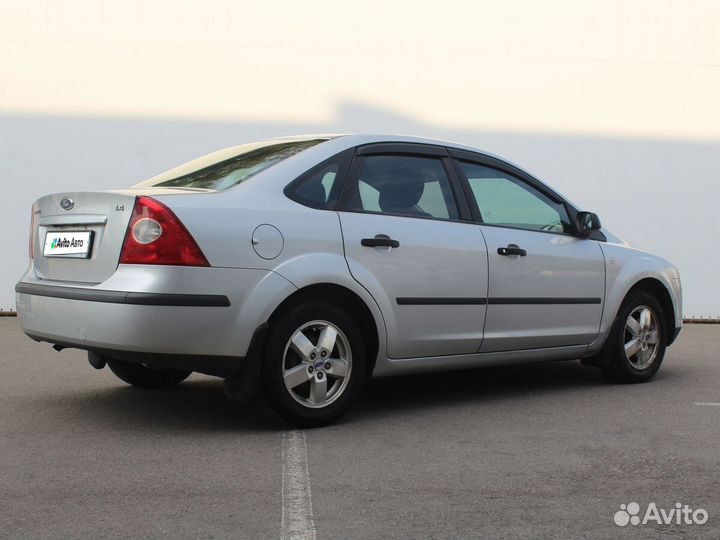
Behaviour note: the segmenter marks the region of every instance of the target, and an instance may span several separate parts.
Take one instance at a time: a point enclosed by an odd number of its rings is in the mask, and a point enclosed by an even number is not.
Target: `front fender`
[[[676,328],[681,326],[682,322],[681,305],[681,290],[679,274],[676,268],[669,262],[661,258],[629,247],[612,244],[604,244],[600,243],[605,257],[606,275],[606,293],[600,331],[601,335],[607,335],[626,295],[635,284],[644,279],[654,279],[664,286],[668,293],[673,305],[673,312]]]

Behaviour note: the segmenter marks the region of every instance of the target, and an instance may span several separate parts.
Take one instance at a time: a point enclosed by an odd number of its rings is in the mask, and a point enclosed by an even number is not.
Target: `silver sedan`
[[[45,196],[32,205],[28,270],[16,286],[18,312],[23,330],[35,340],[87,350],[93,368],[109,367],[119,378],[137,387],[154,388],[178,384],[194,371],[222,377],[229,397],[246,401],[261,396],[287,422],[310,427],[335,421],[355,401],[368,377],[524,362],[579,359],[618,382],[646,382],[659,370],[666,349],[681,329],[681,288],[678,270],[666,260],[632,248],[601,226],[598,215],[584,211],[524,170],[497,157],[463,145],[411,137],[348,135],[283,138],[233,147],[203,157],[122,191],[62,193]]]

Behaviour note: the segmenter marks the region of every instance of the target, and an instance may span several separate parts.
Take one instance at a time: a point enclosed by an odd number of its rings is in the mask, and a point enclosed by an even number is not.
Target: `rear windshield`
[[[311,140],[252,143],[219,151],[192,161],[138,184],[133,187],[176,187],[221,190],[232,187],[279,162],[328,139],[313,139]]]

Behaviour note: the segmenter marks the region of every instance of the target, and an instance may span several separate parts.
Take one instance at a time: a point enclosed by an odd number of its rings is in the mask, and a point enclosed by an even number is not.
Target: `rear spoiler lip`
[[[18,282],[15,287],[15,293],[22,294],[94,302],[138,305],[161,306],[206,307],[229,307],[231,304],[227,296],[223,295],[203,294],[180,294],[119,291],[39,284],[34,283]]]

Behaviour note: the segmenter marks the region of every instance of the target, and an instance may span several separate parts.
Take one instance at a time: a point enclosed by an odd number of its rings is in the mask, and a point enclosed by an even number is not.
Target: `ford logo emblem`
[[[74,206],[74,202],[71,198],[67,197],[66,197],[61,200],[60,205],[62,209],[67,211],[71,210]]]

